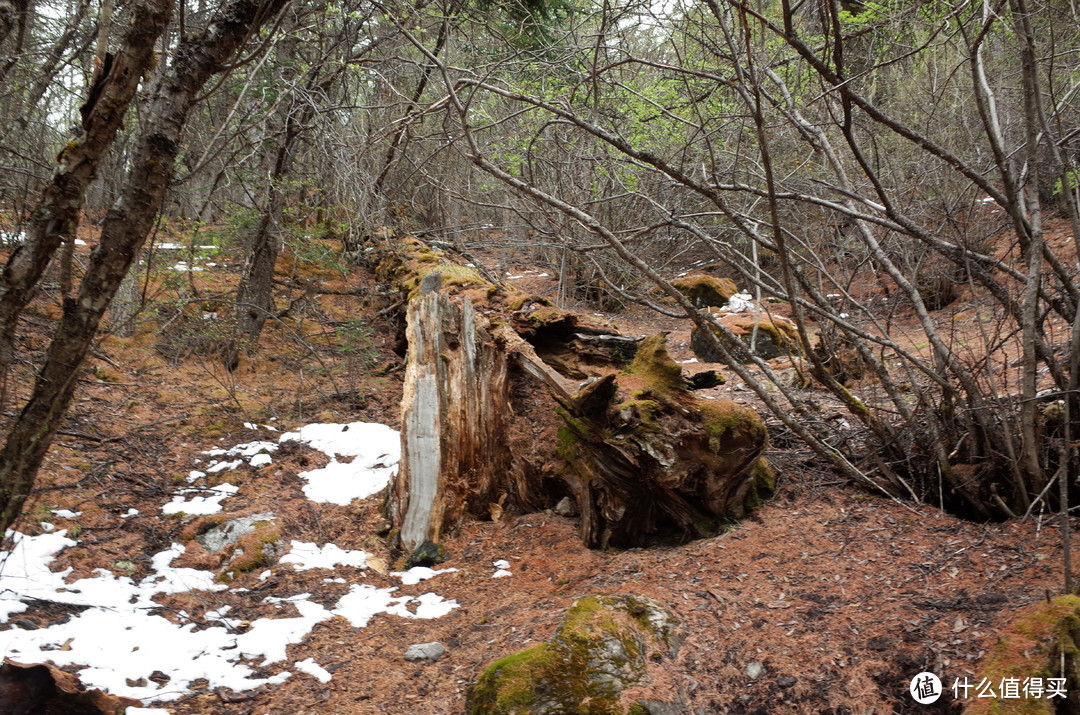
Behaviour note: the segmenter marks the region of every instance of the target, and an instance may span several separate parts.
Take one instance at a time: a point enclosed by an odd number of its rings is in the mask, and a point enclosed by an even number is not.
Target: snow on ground
[[[510,565],[509,561],[503,559],[499,559],[492,562],[493,567],[496,569],[491,578],[499,578],[511,576]]]
[[[398,432],[385,425],[374,423],[355,422],[350,424],[310,424],[295,432],[287,432],[281,436],[280,442],[295,441],[307,444],[329,456],[332,460],[323,468],[302,472],[298,475],[309,483],[302,490],[311,501],[348,505],[352,500],[365,498],[385,488],[396,471],[400,455],[400,440]],[[353,457],[350,462],[340,462],[337,457]]]
[[[333,676],[310,658],[291,664],[287,663],[286,645],[302,641],[318,623],[340,614],[356,627],[363,627],[378,613],[413,619],[441,618],[459,605],[432,592],[416,596],[395,596],[398,587],[381,588],[340,578],[328,580],[351,584],[349,591],[330,607],[312,601],[307,593],[263,599],[282,611],[281,617],[254,619],[242,633],[237,628],[242,619],[229,617],[232,607],[224,603],[195,622],[183,611],[164,610],[171,618],[158,615],[163,606],[153,599],[161,594],[201,591],[203,600],[220,603],[230,594],[248,591],[217,583],[214,572],[170,566],[185,549],[178,543],[152,557],[152,574],[137,582],[98,568],[95,576],[65,583],[72,569],[54,572],[48,568],[60,551],[78,544],[61,530],[34,536],[8,531],[12,550],[0,553],[0,624],[28,608],[24,600],[35,599],[73,606],[75,611],[67,621],[31,631],[15,627],[0,631],[0,655],[24,663],[51,662],[58,666],[80,665],[79,677],[85,686],[149,702],[167,702],[189,694],[192,681],[206,679],[209,689],[222,687],[237,691],[283,682],[298,672],[327,683]],[[306,443],[332,457],[324,475],[311,478],[305,490],[317,500],[346,504],[362,492],[365,496],[384,487],[399,459],[399,433],[382,424],[308,425],[281,438]],[[292,540],[290,552],[279,561],[298,570],[366,567],[367,552]],[[163,513],[209,514],[220,510],[223,499],[238,493],[240,488],[227,483],[205,489],[184,489],[162,508]],[[224,450],[209,450],[206,455],[247,458],[252,466],[278,448],[274,443],[252,442]],[[410,585],[455,569],[416,568],[395,574]],[[254,677],[255,669],[279,663],[268,677]],[[149,678],[157,670],[169,677],[163,685]],[[78,513],[54,510],[61,518],[74,518]],[[185,498],[185,494],[213,492],[212,496]],[[337,462],[337,457],[352,457],[351,463]]]
[[[191,515],[205,515],[217,513],[222,510],[222,500],[238,493],[239,487],[227,482],[212,488],[200,489],[183,489],[168,503],[162,506],[162,513],[168,515],[182,512]],[[210,496],[194,496],[189,499],[185,499],[185,494],[201,493],[210,492]]]
[[[344,550],[331,542],[321,547],[313,543],[292,540],[291,545],[291,551],[280,559],[278,563],[292,563],[295,570],[308,570],[316,568],[324,568],[331,569],[338,565],[358,567],[366,567],[366,562],[370,554],[360,550]]]

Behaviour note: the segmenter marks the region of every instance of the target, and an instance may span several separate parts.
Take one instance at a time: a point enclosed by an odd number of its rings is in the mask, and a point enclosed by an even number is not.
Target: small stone
[[[40,627],[34,621],[26,618],[19,618],[12,621],[13,625],[23,630],[36,630]]]
[[[405,653],[404,658],[408,661],[413,662],[426,660],[431,661],[437,660],[446,650],[444,646],[438,642],[429,642],[431,643],[415,644],[411,645]]]
[[[787,675],[782,675],[778,677],[776,682],[778,687],[785,689],[793,687],[797,683],[797,678],[793,676]]]
[[[749,678],[756,679],[765,673],[765,667],[760,663],[756,662],[749,663],[744,672]]]
[[[565,496],[556,504],[553,510],[558,515],[564,517],[572,517],[578,515],[578,510],[576,502],[570,496]]]
[[[418,566],[432,567],[447,560],[446,558],[445,551],[442,546],[429,540],[423,542],[410,556],[406,562],[406,569]]]

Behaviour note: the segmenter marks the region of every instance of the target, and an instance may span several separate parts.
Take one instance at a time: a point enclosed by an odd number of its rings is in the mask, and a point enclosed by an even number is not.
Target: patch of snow
[[[752,296],[748,293],[736,293],[730,297],[727,303],[719,309],[723,311],[735,313],[747,312],[755,309],[754,305],[752,301]]]
[[[505,278],[512,280],[516,279],[520,279],[524,277],[523,275],[512,275],[508,273]]]
[[[458,569],[454,568],[438,569],[438,570],[427,567],[417,566],[402,572],[391,572],[391,575],[399,577],[404,585],[412,585],[431,578],[442,573],[456,572]]]
[[[319,547],[312,543],[292,540],[290,552],[279,559],[279,563],[293,563],[295,570],[308,570],[318,568],[331,569],[338,565],[361,567],[366,567],[366,562],[370,554],[359,550],[344,550],[332,543]]]
[[[222,508],[221,502],[227,497],[235,495],[239,491],[238,487],[226,482],[216,487],[204,489],[184,489],[169,502],[162,507],[162,514],[174,514],[180,512],[191,515],[206,515],[220,512]],[[215,492],[210,496],[196,496],[187,501],[182,494],[205,491]]]
[[[138,509],[133,508],[129,508],[127,512],[123,514],[120,514],[121,518],[129,518],[137,515],[140,513]]]
[[[42,530],[46,532],[52,532],[56,528],[54,524],[47,522],[42,521],[39,525]]]
[[[213,456],[229,456],[250,457],[260,453],[268,453],[276,451],[279,447],[278,443],[266,441],[251,441],[253,442],[243,443],[228,449],[217,448],[209,450],[203,452],[204,455]],[[250,423],[245,423],[245,427],[256,430],[257,426]]]
[[[74,245],[79,246],[84,246],[88,245],[84,240],[76,238],[74,241]]]
[[[196,266],[192,266],[181,260],[171,267],[171,269],[176,271],[183,272],[200,272],[205,270],[204,268]]]
[[[208,475],[204,472],[196,470],[191,470],[186,478],[187,483],[193,483],[199,479],[207,476]]]
[[[297,475],[309,482],[301,489],[311,501],[336,504],[344,506],[350,504],[352,500],[366,498],[384,489],[396,471],[396,467],[373,469],[357,464],[358,458],[351,463],[341,463],[333,460],[323,468],[302,472]]]
[[[545,272],[544,273],[540,273],[537,277],[541,278],[545,277],[549,277],[549,274]]]
[[[511,576],[512,572],[509,570],[510,564],[506,559],[497,559],[491,563],[496,569],[491,578],[499,578]]]
[[[286,647],[304,639],[316,624],[339,614],[360,627],[380,611],[403,618],[426,619],[441,617],[459,605],[431,592],[418,597],[394,597],[395,589],[356,585],[331,609],[310,601],[307,593],[284,598],[269,597],[265,601],[294,608],[297,616],[256,619],[245,633],[237,634],[224,627],[213,626],[194,632],[195,626],[182,611],[176,614],[179,625],[151,612],[161,606],[152,600],[153,595],[193,590],[218,591],[225,589],[210,571],[171,567],[172,561],[184,551],[179,543],[151,558],[153,574],[137,583],[99,568],[97,576],[65,584],[70,569],[55,573],[47,568],[60,550],[77,544],[60,532],[32,537],[8,531],[15,545],[11,553],[5,554],[0,580],[0,612],[4,618],[27,609],[21,598],[44,598],[51,601],[91,607],[63,623],[31,631],[12,629],[0,632],[0,652],[25,662],[51,662],[58,666],[85,666],[78,675],[85,685],[125,697],[167,702],[189,694],[188,683],[205,677],[210,689],[223,687],[238,691],[284,682],[292,674],[284,670],[268,678],[256,678],[252,668],[236,661],[247,658],[261,660],[260,667],[286,660]],[[296,669],[326,682],[330,675],[311,659],[295,664]],[[205,621],[228,622],[233,609],[226,604],[206,613]],[[156,669],[169,676],[169,684],[129,685],[147,679]],[[319,552],[332,553],[326,546]]]
[[[418,597],[396,597],[391,595],[397,587],[379,588],[366,584],[354,584],[348,593],[340,599],[333,612],[347,619],[355,627],[364,627],[374,615],[383,612],[405,618],[430,619],[441,617],[459,606],[455,600],[445,600],[442,596],[432,593],[426,593]],[[415,612],[408,610],[407,606],[413,602],[417,605]]]
[[[300,477],[309,482],[302,489],[309,499],[319,502],[347,505],[354,499],[365,498],[384,489],[395,472],[400,456],[400,434],[388,426],[376,423],[355,422],[350,424],[312,424],[301,427],[298,431],[284,433],[279,441],[296,441],[307,444],[332,458],[324,468],[299,473]],[[351,462],[345,464],[336,460],[340,457],[355,457]]]
[[[681,361],[679,361],[681,365],[682,364],[690,364],[697,363],[699,359],[695,358],[689,358],[689,359]]]
[[[240,466],[243,462],[243,460],[233,460],[235,461],[223,462],[214,462],[211,466],[206,469],[206,473],[217,473],[234,470]]]
[[[314,677],[322,683],[328,683],[332,678],[332,674],[317,664],[312,657],[301,661],[295,662],[294,667],[298,670]]]
[[[249,461],[250,466],[255,467],[259,467],[271,464],[272,462],[272,458],[269,454],[263,453],[253,455]]]
[[[260,581],[264,581],[272,575],[272,571],[268,569],[268,570],[263,571],[258,577]]]
[[[52,513],[56,516],[63,518],[69,519],[73,519],[81,516],[83,512],[75,512],[65,509],[52,509]]]

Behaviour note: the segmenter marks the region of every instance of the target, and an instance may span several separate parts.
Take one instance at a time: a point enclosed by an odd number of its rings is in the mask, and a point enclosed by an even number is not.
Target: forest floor
[[[693,713],[875,713],[960,710],[949,687],[957,677],[980,681],[986,656],[1016,619],[1061,590],[1062,564],[1058,526],[1051,516],[984,525],[963,521],[926,504],[899,503],[870,493],[831,474],[811,453],[786,442],[768,452],[778,477],[778,492],[758,513],[718,537],[667,548],[596,551],[581,546],[574,520],[553,513],[506,514],[497,522],[467,522],[445,543],[448,571],[416,584],[405,583],[383,537],[382,492],[344,505],[312,501],[300,475],[331,460],[310,446],[281,447],[264,466],[241,465],[220,475],[240,489],[222,503],[227,516],[273,513],[283,543],[308,542],[366,552],[368,565],[298,570],[285,562],[231,573],[222,589],[159,596],[157,615],[202,632],[218,625],[227,605],[233,634],[252,629],[259,620],[296,618],[299,595],[330,610],[361,583],[406,598],[432,592],[456,606],[437,618],[375,613],[362,625],[340,613],[312,622],[280,658],[248,659],[259,678],[289,671],[285,680],[250,689],[209,686],[206,678],[161,687],[179,698],[157,704],[171,713],[302,714],[436,714],[464,712],[467,687],[486,663],[550,637],[567,607],[589,594],[637,594],[663,602],[683,621],[689,636],[657,688],[680,694]],[[276,442],[282,432],[313,423],[377,422],[397,428],[401,381],[394,328],[375,315],[390,303],[363,269],[294,256],[278,271],[283,282],[316,282],[334,295],[292,289],[288,315],[269,325],[258,352],[232,374],[221,369],[212,314],[236,269],[223,257],[191,255],[187,268],[201,261],[202,273],[176,268],[175,255],[157,265],[156,310],[130,338],[105,337],[84,369],[77,402],[43,469],[18,531],[31,537],[63,532],[76,543],[58,552],[49,569],[71,568],[67,581],[94,576],[96,568],[136,581],[154,574],[156,556],[174,544],[189,545],[196,514],[163,512],[193,469],[205,469],[207,450],[260,440]],[[85,609],[41,598],[0,624],[0,639],[19,628],[31,634],[77,618]],[[688,327],[656,318],[608,315],[627,335],[668,330],[672,356],[689,370],[726,368],[691,361]],[[59,313],[54,296],[46,295],[32,308],[20,346],[30,354],[42,349],[49,322]],[[907,693],[911,678],[922,671],[936,672],[946,686],[935,706],[918,706]],[[527,291],[552,291],[555,281],[536,266],[514,265],[509,270]],[[402,657],[411,643],[444,643],[447,652],[436,661],[408,662]],[[173,565],[228,572],[207,554],[189,546]],[[732,380],[703,393],[756,405],[751,393]],[[142,673],[119,673],[132,689],[150,687]],[[508,561],[511,575],[492,579],[499,559]],[[979,307],[961,300],[949,315]],[[30,386],[26,364],[16,389]],[[310,659],[332,678],[317,670],[295,665]]]

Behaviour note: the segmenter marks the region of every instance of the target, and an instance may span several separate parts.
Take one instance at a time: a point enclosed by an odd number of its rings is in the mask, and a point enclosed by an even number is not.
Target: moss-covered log
[[[575,493],[582,516],[582,535],[587,545],[629,547],[671,539],[699,538],[717,534],[727,524],[743,517],[773,491],[773,476],[762,456],[768,439],[763,422],[754,410],[727,400],[699,400],[687,390],[679,367],[668,357],[663,334],[645,339],[628,369],[585,385],[560,412],[565,424],[559,435],[559,456],[564,465],[562,472]]]
[[[713,535],[754,508],[772,491],[772,474],[761,456],[767,441],[765,428],[755,411],[726,401],[699,400],[689,391],[681,370],[667,354],[663,334],[642,341],[622,338],[609,326],[551,305],[547,300],[486,282],[479,273],[412,239],[381,262],[380,273],[399,288],[408,303],[405,326],[408,349],[402,418],[403,460],[391,489],[389,513],[402,547],[410,552],[439,538],[466,517],[499,518],[503,513],[547,508],[569,495],[578,502],[583,540],[591,547],[624,547]]]

